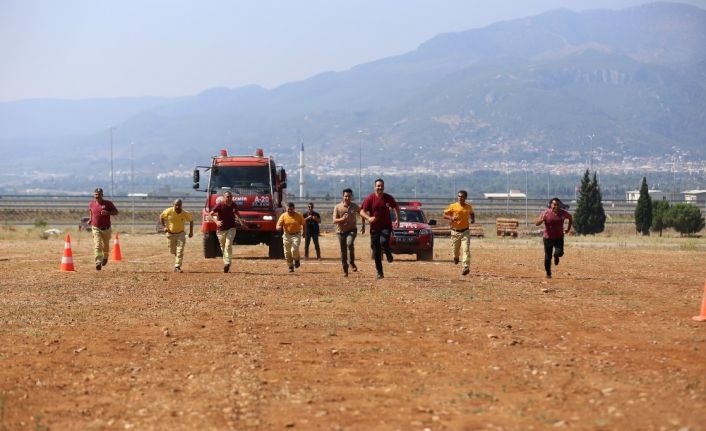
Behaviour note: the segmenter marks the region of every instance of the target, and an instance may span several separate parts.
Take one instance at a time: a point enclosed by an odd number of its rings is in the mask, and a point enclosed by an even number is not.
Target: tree
[[[667,222],[667,215],[670,208],[669,202],[665,200],[658,200],[652,203],[652,223],[651,227],[652,231],[658,231],[660,238],[662,235],[662,231],[669,226]]]
[[[652,224],[653,213],[652,210],[652,201],[649,195],[646,177],[643,177],[640,189],[640,193],[636,208],[634,213],[636,229],[643,235],[649,235],[649,231]]]
[[[697,206],[689,204],[681,203],[671,207],[667,213],[667,219],[668,225],[676,230],[682,235],[686,234],[689,235],[698,232],[704,228],[705,224],[705,220]]]
[[[580,193],[577,204],[577,208],[574,217],[574,226],[577,234],[584,235],[599,233],[604,230],[606,217],[602,202],[602,195],[597,180],[597,176],[595,172],[591,181],[589,170],[586,170],[581,182]]]

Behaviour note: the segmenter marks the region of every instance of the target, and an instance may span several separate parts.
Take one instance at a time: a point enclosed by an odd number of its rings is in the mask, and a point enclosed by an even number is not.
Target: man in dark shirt
[[[313,240],[317,258],[320,259],[320,253],[319,238],[320,228],[319,224],[321,220],[319,213],[314,210],[314,205],[311,201],[308,205],[308,211],[304,214],[305,226],[305,259],[308,259],[309,255],[309,246],[311,241]]]
[[[99,270],[108,263],[109,251],[109,244],[112,231],[111,228],[111,216],[117,216],[118,210],[111,201],[103,199],[103,191],[101,187],[94,190],[94,199],[89,205],[89,214],[94,243],[95,266],[96,270]]]
[[[382,262],[382,252],[384,252],[389,263],[393,262],[393,257],[389,245],[389,241],[393,226],[390,215],[390,210],[394,210],[396,216],[395,227],[399,226],[400,214],[399,207],[392,196],[384,192],[384,181],[378,178],[375,182],[375,191],[366,197],[361,206],[360,215],[370,223],[370,229],[371,247],[373,251],[378,279],[384,278]]]
[[[223,194],[223,202],[216,205],[210,213],[215,222],[218,227],[217,233],[222,251],[224,267],[224,273],[228,273],[231,265],[232,257],[232,246],[234,242],[236,234],[236,224],[243,225],[242,220],[237,206],[233,201],[233,196],[231,191],[225,191]]]
[[[535,222],[536,227],[545,224],[543,238],[545,256],[544,263],[546,274],[546,278],[552,278],[551,266],[552,252],[554,257],[554,264],[558,265],[564,253],[564,235],[570,232],[573,222],[573,218],[569,212],[561,208],[562,203],[560,199],[556,197],[550,201],[550,208],[546,210],[539,216]],[[568,219],[568,224],[566,230],[564,230],[564,221]]]

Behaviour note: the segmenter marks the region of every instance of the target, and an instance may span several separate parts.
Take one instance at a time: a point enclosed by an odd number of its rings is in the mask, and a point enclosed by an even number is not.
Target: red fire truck
[[[281,166],[277,166],[272,157],[265,157],[262,149],[257,149],[255,155],[228,155],[227,150],[221,150],[219,156],[212,156],[211,166],[197,166],[193,173],[194,189],[207,192],[207,196],[202,213],[203,250],[205,258],[215,258],[222,255],[216,232],[217,226],[208,214],[215,207],[217,198],[225,191],[231,191],[245,225],[238,227],[235,243],[248,245],[265,244],[269,247],[268,258],[279,259],[283,258],[283,249],[281,235],[276,229],[276,222],[284,210],[282,204],[283,194],[286,187],[286,171]],[[202,169],[208,175],[207,188],[200,190],[200,173]]]

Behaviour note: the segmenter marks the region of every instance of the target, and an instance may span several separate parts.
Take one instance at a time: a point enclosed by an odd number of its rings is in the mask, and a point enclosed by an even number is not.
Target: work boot
[[[230,269],[230,264],[225,264],[223,268],[223,272],[226,273],[228,273]]]
[[[106,257],[105,256],[102,260],[101,264],[102,266],[106,266],[108,262],[108,258]]]
[[[559,265],[560,257],[558,255],[554,255],[554,262],[555,266]]]
[[[294,266],[295,268],[299,268],[300,266],[300,260],[295,260],[294,262]]]
[[[292,273],[294,272],[294,268],[293,266],[289,266],[288,268],[288,272]]]
[[[459,262],[459,258],[458,257],[454,257],[453,260],[453,261],[456,266]]]
[[[174,268],[174,272],[177,273],[181,273],[183,272],[181,268],[179,267],[181,266],[175,266]]]
[[[101,263],[102,262],[96,262],[95,267],[96,270],[100,271],[102,266]]]
[[[351,263],[350,266],[352,268],[353,272],[357,272],[357,266],[353,263]]]
[[[383,273],[378,272],[376,276],[376,279],[383,279],[384,277]]]
[[[462,275],[465,276],[469,274],[470,273],[470,269],[469,267],[465,267],[462,272]]]
[[[386,256],[387,260],[388,263],[392,263],[394,259],[393,260],[393,256],[391,252],[386,252]]]

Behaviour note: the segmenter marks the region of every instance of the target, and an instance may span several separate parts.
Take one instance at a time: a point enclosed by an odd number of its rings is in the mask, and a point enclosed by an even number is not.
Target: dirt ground
[[[451,260],[448,239],[437,239],[434,262],[417,262],[410,256],[398,256],[393,264],[385,264],[386,279],[376,281],[367,235],[358,237],[359,271],[344,279],[333,236],[322,237],[323,259],[303,261],[298,271],[289,275],[284,262],[264,259],[266,247],[236,247],[232,273],[222,274],[222,261],[200,258],[200,240],[188,242],[183,274],[174,274],[164,238],[154,235],[121,235],[122,262],[112,262],[100,273],[92,267],[92,246],[89,234],[72,235],[76,273],[59,273],[64,237],[46,240],[4,239],[0,248],[0,430],[202,429],[487,430],[569,429],[706,430],[706,324],[690,319],[699,313],[704,285],[706,254],[701,247],[592,246],[568,238],[565,256],[549,281],[543,278],[541,239],[519,240],[473,239],[471,275],[463,278]]]

